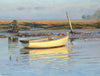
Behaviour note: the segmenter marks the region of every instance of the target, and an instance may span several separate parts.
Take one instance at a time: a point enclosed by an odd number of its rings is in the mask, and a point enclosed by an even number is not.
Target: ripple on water
[[[65,47],[52,49],[33,50],[23,49],[23,48],[19,41],[17,42],[8,42],[8,39],[6,38],[4,39],[0,39],[1,40],[0,45],[1,45],[0,48],[1,53],[0,54],[0,69],[1,67],[0,72],[2,74],[10,73],[14,76],[22,75],[27,76],[27,75],[31,76],[35,75],[36,76],[90,76],[88,75],[95,76],[99,76],[100,74],[99,72],[100,68],[100,50],[99,52],[100,46],[100,40],[99,38],[95,38],[91,39],[91,38],[86,41],[83,39],[78,39],[71,42],[69,40],[68,43],[70,45],[67,45],[68,48]],[[11,59],[10,57],[11,55]]]

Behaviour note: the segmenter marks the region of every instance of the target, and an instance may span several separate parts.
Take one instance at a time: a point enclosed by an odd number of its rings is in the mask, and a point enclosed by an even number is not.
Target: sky
[[[100,10],[100,0],[0,0],[0,20],[67,20],[66,13],[67,12],[69,13],[70,19],[74,20],[78,20],[82,19],[82,15],[92,15],[96,10]]]

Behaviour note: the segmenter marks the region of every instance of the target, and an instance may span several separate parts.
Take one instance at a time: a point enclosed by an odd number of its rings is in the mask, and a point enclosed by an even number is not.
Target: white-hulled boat
[[[29,48],[46,48],[57,47],[66,45],[67,41],[69,37],[69,35],[66,36],[54,38],[51,37],[47,38],[34,39],[28,40],[22,40],[20,41],[24,47]]]

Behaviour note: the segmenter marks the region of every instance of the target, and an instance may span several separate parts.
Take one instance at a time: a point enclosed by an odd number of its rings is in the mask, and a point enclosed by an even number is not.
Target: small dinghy
[[[66,45],[67,41],[69,37],[69,35],[65,36],[57,37],[46,37],[38,39],[22,40],[20,40],[20,41],[25,48],[46,48],[57,47]]]

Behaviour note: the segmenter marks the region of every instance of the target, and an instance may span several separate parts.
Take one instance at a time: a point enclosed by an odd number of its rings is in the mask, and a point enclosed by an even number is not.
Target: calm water
[[[68,42],[66,46],[66,47],[53,48],[49,49],[24,49],[20,42],[19,41],[20,39],[24,39],[23,38],[19,38],[13,41],[10,40],[10,38],[0,38],[0,76],[100,76],[100,38],[87,39],[89,40],[85,41],[84,39],[70,40]]]

